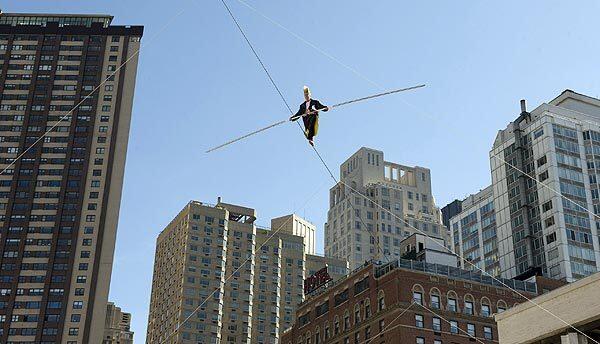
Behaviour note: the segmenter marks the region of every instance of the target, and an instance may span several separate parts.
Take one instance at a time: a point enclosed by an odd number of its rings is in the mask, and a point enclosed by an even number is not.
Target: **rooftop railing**
[[[494,278],[479,271],[472,271],[444,265],[404,259],[399,259],[375,268],[375,277],[378,278],[383,276],[397,268],[424,272],[444,276],[449,278],[475,282],[489,285],[497,287],[507,287],[521,291],[532,293],[537,293],[537,287],[536,283],[522,281],[518,280],[502,278]]]

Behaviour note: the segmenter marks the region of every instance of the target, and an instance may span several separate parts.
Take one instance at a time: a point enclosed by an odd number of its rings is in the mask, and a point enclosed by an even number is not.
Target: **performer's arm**
[[[299,118],[300,118],[303,112],[302,109],[302,105],[300,105],[299,109],[296,114],[290,117],[290,121],[295,121]]]
[[[317,100],[316,101],[316,109],[319,111],[323,111],[325,112],[330,110],[330,108],[322,104]]]

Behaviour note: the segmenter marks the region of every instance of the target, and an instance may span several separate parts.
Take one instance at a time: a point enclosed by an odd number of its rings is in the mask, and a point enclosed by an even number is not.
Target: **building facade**
[[[366,261],[373,259],[387,260],[400,257],[400,241],[416,232],[412,226],[430,235],[444,239],[448,246],[448,234],[441,221],[441,212],[435,204],[431,190],[431,177],[429,169],[418,167],[409,167],[385,161],[383,152],[362,147],[340,166],[341,182],[330,189],[330,205],[327,222],[325,226],[325,252],[327,256],[348,260],[352,269],[359,267]],[[380,205],[387,210],[383,211],[376,204]],[[356,191],[367,197],[368,201]]]
[[[133,333],[130,328],[131,324],[131,313],[122,312],[121,308],[116,306],[113,302],[108,302],[107,307],[104,334],[102,344],[133,344]]]
[[[102,339],[112,267],[137,66],[137,55],[143,30],[141,26],[111,26],[112,17],[105,15],[4,14],[0,15],[0,174],[0,265],[0,343],[86,343]],[[118,69],[128,59],[128,63]]]
[[[470,195],[465,199],[461,201],[462,207],[462,211],[454,216],[450,220],[450,234],[454,252],[465,259],[459,259],[460,268],[470,270],[482,269],[492,276],[496,277],[500,276],[500,268],[498,256],[498,244],[496,234],[496,216],[494,206],[494,196],[492,186],[488,187],[475,194]]]
[[[502,312],[516,304],[525,301],[522,297],[508,288],[497,286],[492,279],[477,272],[466,271],[459,268],[410,260],[400,259],[383,265],[369,264],[326,288],[322,288],[299,306],[297,313],[297,323],[282,335],[282,344],[330,343],[337,344],[362,343],[398,343],[400,337],[402,343],[432,344],[451,343],[470,343],[474,341],[486,343],[498,343],[498,334],[493,314]],[[536,283],[510,280],[502,280],[506,283],[528,297],[534,297],[538,290]]]
[[[509,278],[526,278],[533,274],[542,273],[552,278],[572,281],[597,272],[600,256],[600,248],[598,240],[598,216],[600,209],[598,174],[600,167],[597,162],[600,157],[600,100],[567,90],[550,102],[528,112],[522,101],[522,111],[518,118],[498,133],[490,154],[490,159],[497,228],[498,252],[502,276]]]
[[[457,215],[462,212],[462,202],[459,200],[454,200],[441,209],[442,217],[442,221],[444,225],[448,228],[450,228],[450,219],[456,215]]]
[[[315,240],[316,226],[310,222],[297,215],[293,214],[273,219],[271,221],[271,228],[277,229],[283,226],[281,230],[287,233],[304,238],[304,251],[308,254],[315,254],[316,243]]]
[[[498,324],[499,338],[500,344],[585,344],[600,341],[600,274],[597,273],[548,292],[534,299],[535,304],[527,302],[519,305],[501,314],[497,314],[495,318]],[[574,329],[566,324],[572,324],[578,331]]]
[[[292,234],[309,222],[293,214],[272,220],[272,230],[256,226],[256,213],[254,209],[224,203],[219,201],[217,206],[191,201],[160,234],[157,241],[147,337],[147,343],[279,343],[280,333],[293,325],[297,305],[304,300],[303,284],[310,271],[319,269],[327,265],[334,280],[347,274],[347,261],[310,255],[306,243],[314,243],[314,239]],[[314,236],[314,230],[306,230],[302,232]],[[179,330],[174,329],[190,317]]]

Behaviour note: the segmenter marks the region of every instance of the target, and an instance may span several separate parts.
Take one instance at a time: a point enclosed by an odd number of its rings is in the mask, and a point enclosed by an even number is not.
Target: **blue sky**
[[[598,59],[599,5],[596,1],[505,1],[501,2],[465,1],[283,1],[245,0],[267,15],[385,88],[398,88],[425,82],[425,89],[342,108],[322,117],[317,144],[329,166],[338,174],[339,164],[363,145],[385,151],[386,160],[430,168],[438,206],[483,188],[490,182],[488,153],[496,132],[519,114],[519,99],[526,99],[530,109],[557,96],[565,88],[593,96],[600,96]],[[110,299],[132,314],[136,342],[144,343],[151,284],[155,239],[160,231],[190,199],[215,202],[218,195],[225,201],[257,208],[261,225],[269,225],[271,218],[295,211],[318,225],[318,250],[322,252],[322,230],[328,206],[328,188],[333,185],[324,168],[293,125],[286,125],[209,155],[202,152],[232,137],[287,117],[288,113],[218,0],[124,1],[109,0],[63,1],[30,0],[9,2],[3,6],[4,12],[107,13],[115,16],[114,24],[144,25],[146,29],[140,59]],[[227,0],[294,110],[302,100],[302,85],[311,85],[314,97],[329,104],[378,92],[377,88],[251,11],[236,0]],[[181,10],[182,14],[165,26]]]

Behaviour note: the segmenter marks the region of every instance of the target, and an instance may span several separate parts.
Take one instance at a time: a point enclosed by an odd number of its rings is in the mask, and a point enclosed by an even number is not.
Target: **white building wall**
[[[455,253],[466,259],[471,257],[470,252],[478,251],[479,259],[468,260],[473,264],[494,276],[499,276],[498,255],[498,244],[496,226],[497,216],[494,206],[493,188],[490,186],[477,193],[469,196],[462,201],[462,212],[456,215],[450,219],[450,232],[452,247]],[[477,248],[474,250],[465,250],[466,243],[475,237],[477,238]],[[472,265],[466,262],[462,259],[459,259],[459,266],[464,269],[476,269]],[[477,234],[472,233],[468,234],[464,238],[463,231],[467,227],[472,228],[476,228]],[[471,214],[475,214],[475,220],[467,223],[463,226],[463,219],[467,219]],[[486,244],[496,248],[490,250],[486,253],[484,248]],[[485,210],[490,207],[491,205],[491,210]]]

